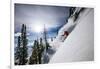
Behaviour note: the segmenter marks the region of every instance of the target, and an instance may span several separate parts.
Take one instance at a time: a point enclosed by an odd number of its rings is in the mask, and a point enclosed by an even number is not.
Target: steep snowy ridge
[[[94,60],[94,9],[90,8],[92,9],[88,9],[81,13],[85,14],[84,16],[80,15],[82,16],[79,16],[79,20],[78,18],[76,22],[77,23],[76,27],[74,29],[70,34],[65,40],[63,43],[61,43],[58,49],[51,59],[50,62],[51,63],[57,63],[66,62],[81,61],[90,61]],[[58,43],[58,45],[60,41],[59,39]],[[57,41],[56,42],[57,44]]]

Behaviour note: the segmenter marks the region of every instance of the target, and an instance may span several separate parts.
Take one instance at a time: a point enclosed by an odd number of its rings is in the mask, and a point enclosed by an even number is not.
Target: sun
[[[31,25],[33,32],[39,33],[43,32],[43,24],[40,22],[35,22],[35,24],[32,24],[32,27]]]
[[[43,30],[43,26],[40,24],[36,24],[34,27],[34,31],[38,33],[42,32]]]

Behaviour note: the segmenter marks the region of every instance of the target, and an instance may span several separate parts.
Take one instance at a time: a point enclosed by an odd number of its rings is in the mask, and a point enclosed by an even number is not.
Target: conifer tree
[[[37,59],[37,65],[39,62],[39,43],[37,39],[36,43],[36,47]]]
[[[26,25],[23,24],[22,26],[21,33],[21,40],[20,53],[21,57],[20,60],[20,64],[18,65],[25,65],[27,61],[27,55],[28,57],[27,50],[27,45],[26,32]]]
[[[28,54],[27,51],[28,47],[27,49],[27,42],[28,42],[26,33],[26,24],[24,29],[25,31],[24,31],[23,44],[23,57],[24,57],[23,59],[24,63],[23,61],[24,65],[27,61]]]
[[[37,64],[37,41],[35,40],[33,45],[33,49],[32,54],[29,60],[29,64]]]
[[[34,41],[33,49],[32,54],[29,60],[29,64],[41,64],[42,62],[42,58],[41,60],[42,56],[42,53],[44,50],[42,39],[43,38],[40,38],[40,42],[37,40]]]
[[[43,38],[40,38],[40,42],[39,47],[38,56],[39,60],[38,58],[39,62],[40,65],[42,62],[42,58],[41,60],[42,56],[42,53],[44,50],[42,39]]]
[[[47,34],[46,29],[44,24],[44,29],[43,38],[44,38],[46,51],[47,51],[49,46],[48,43],[47,38]]]
[[[16,48],[15,57],[15,65],[18,65],[19,63],[20,57],[21,59],[20,50],[20,36],[18,36],[18,44]],[[17,60],[18,60],[18,61],[17,62]]]
[[[44,47],[42,38],[40,38],[40,47],[42,53],[44,51]]]

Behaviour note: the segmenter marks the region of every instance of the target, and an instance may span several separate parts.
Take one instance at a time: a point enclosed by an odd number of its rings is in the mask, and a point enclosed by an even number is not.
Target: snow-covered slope
[[[80,15],[78,20],[76,21],[77,25],[76,26],[72,32],[70,34],[65,40],[66,41],[62,42],[59,40],[58,40],[57,39],[55,44],[54,46],[60,45],[59,46],[59,48],[58,49],[52,58],[51,57],[50,63],[56,63],[65,62],[80,61],[89,61],[94,60],[94,9],[90,8],[92,9],[86,9],[83,13],[82,11],[82,15]],[[58,43],[57,45],[57,41],[58,41]],[[59,34],[58,35],[59,37]]]
[[[65,33],[63,32],[66,31],[69,33],[71,33],[71,32],[74,28],[76,25],[76,23],[74,23],[73,17],[72,17],[68,19],[68,23],[67,23],[60,29],[56,38],[55,40],[54,38],[54,41],[50,43],[51,46],[57,50],[59,47],[60,46],[61,46],[66,36],[61,36]]]

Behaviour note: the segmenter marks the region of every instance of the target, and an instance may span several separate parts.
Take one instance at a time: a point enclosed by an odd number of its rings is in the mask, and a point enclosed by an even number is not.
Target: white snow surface
[[[74,21],[71,19],[68,20],[68,24],[67,24],[62,28],[61,29],[58,34],[57,38],[51,43],[52,47],[56,48],[57,50],[56,52],[50,60],[49,64],[50,63],[58,63],[67,62],[82,61],[90,61],[94,60],[94,9],[90,8],[87,9],[83,12],[81,14],[76,22],[72,22]],[[60,39],[60,37],[62,33],[65,29],[68,30],[68,27],[71,26],[76,25],[72,23],[77,23],[77,24],[73,30],[65,40],[63,43]]]

